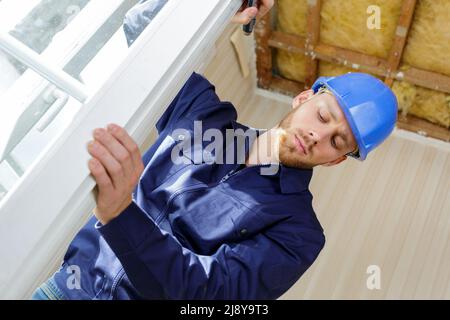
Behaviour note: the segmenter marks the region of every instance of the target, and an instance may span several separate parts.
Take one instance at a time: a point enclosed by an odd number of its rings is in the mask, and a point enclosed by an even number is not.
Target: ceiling
[[[398,99],[400,109],[398,127],[450,142],[450,1],[446,0],[295,0],[278,0],[272,16],[267,15],[258,24],[256,28],[258,83],[260,87],[284,93],[293,96],[310,87],[318,76],[332,76],[352,71],[370,73],[379,78],[392,88]]]

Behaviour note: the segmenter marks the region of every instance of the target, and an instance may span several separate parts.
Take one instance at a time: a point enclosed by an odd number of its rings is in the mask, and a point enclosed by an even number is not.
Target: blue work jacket
[[[219,154],[226,160],[227,153],[232,152],[236,162],[240,149],[247,157],[252,143],[251,132],[257,136],[265,131],[238,124],[236,111],[231,103],[220,101],[212,84],[201,75],[194,72],[155,125],[160,135],[143,157],[145,169],[133,194],[134,202],[116,218],[103,226],[94,218],[89,221],[71,243],[61,268],[54,276],[58,289],[69,299],[276,299],[292,286],[311,265],[323,247],[325,241],[323,230],[314,213],[311,194],[308,188],[313,170],[291,168],[281,164],[273,174],[262,174],[261,169],[270,165],[245,166],[238,163],[215,163]],[[235,135],[234,141],[223,139],[223,153],[207,152],[207,146],[212,142],[205,138],[195,143],[195,121],[201,121],[202,136],[207,129],[217,129],[226,136],[227,129]],[[172,162],[175,147],[183,161]],[[199,150],[203,152],[199,162],[195,155]],[[180,148],[187,140],[191,148]],[[80,281],[80,286],[74,285],[73,281]]]
[[[53,282],[66,299],[276,299],[293,285],[315,260],[325,243],[323,230],[314,213],[311,194],[308,187],[313,171],[309,169],[296,169],[281,165],[271,174],[262,174],[262,169],[272,165],[246,166],[239,163],[239,155],[247,156],[255,137],[266,131],[238,124],[236,111],[232,103],[220,101],[212,84],[201,75],[193,73],[155,125],[160,135],[143,156],[145,169],[133,194],[133,203],[115,219],[103,226],[93,216],[76,236],[69,246],[60,269],[53,277]],[[130,45],[166,2],[165,0],[142,1],[126,15],[124,30]],[[228,128],[237,137],[231,141],[222,140],[223,152],[207,152],[210,141],[202,138],[207,129],[219,130],[226,137]],[[201,121],[201,137],[195,140],[195,121]],[[174,153],[178,153],[183,161],[172,162]],[[190,143],[190,148],[177,148],[184,143]],[[235,160],[228,164],[227,158]]]

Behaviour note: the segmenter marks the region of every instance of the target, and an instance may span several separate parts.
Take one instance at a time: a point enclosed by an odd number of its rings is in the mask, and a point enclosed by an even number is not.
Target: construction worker
[[[312,196],[308,188],[315,165],[333,166],[343,161],[349,156],[362,161],[389,136],[395,125],[397,114],[397,101],[391,90],[381,81],[367,74],[351,73],[339,76],[318,78],[311,90],[306,90],[293,99],[292,110],[269,130],[251,128],[237,122],[237,111],[231,103],[220,101],[211,82],[194,72],[157,122],[158,138],[142,157],[136,144],[124,129],[114,124],[96,129],[88,149],[92,157],[88,166],[97,183],[97,205],[93,217],[77,235],[70,245],[61,268],[35,292],[34,299],[276,299],[289,289],[315,261],[325,243],[323,231],[312,207]],[[201,122],[202,134],[211,129],[225,136],[228,129],[245,140],[240,144],[224,139],[218,144],[224,149],[207,152],[205,139],[195,142],[195,123]],[[191,152],[182,152],[183,162],[173,162],[174,150],[181,144],[192,148],[186,150],[202,151],[203,159],[198,163]],[[231,154],[233,162],[218,163],[217,158]],[[263,170],[276,164],[278,168],[271,174],[263,174]],[[240,150],[244,153],[243,161],[235,161]]]

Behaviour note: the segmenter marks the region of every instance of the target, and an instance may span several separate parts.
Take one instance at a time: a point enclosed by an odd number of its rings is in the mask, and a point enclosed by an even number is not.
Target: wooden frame
[[[321,0],[315,1],[308,1],[307,22],[307,35],[305,43],[306,60],[306,64],[305,89],[311,88],[318,75],[318,61],[314,55],[314,51],[319,42],[320,32],[320,13],[322,4]]]
[[[272,23],[271,18],[268,14],[257,26],[256,30],[258,83],[261,88],[275,90],[290,95],[295,96],[302,90],[310,88],[313,82],[317,77],[317,67],[318,59],[350,67],[363,72],[369,72],[384,78],[387,85],[392,86],[394,80],[405,80],[415,85],[450,94],[450,77],[442,74],[412,67],[408,67],[403,71],[399,71],[399,66],[404,50],[415,9],[417,0],[403,0],[402,9],[397,25],[396,34],[388,58],[384,59],[331,45],[324,44],[319,42],[321,0],[315,1],[308,1],[307,24],[307,36],[303,37],[272,30]],[[292,53],[303,54],[307,56],[305,83],[285,79],[272,74],[272,48],[284,50]],[[450,138],[450,130],[446,128],[412,116],[399,116],[398,127],[449,142]]]
[[[396,31],[395,38],[392,46],[390,51],[387,63],[387,75],[385,81],[386,85],[392,86],[394,79],[395,73],[397,72],[406,43],[406,41],[411,24],[416,4],[416,0],[404,0],[402,4],[401,12],[397,26]]]

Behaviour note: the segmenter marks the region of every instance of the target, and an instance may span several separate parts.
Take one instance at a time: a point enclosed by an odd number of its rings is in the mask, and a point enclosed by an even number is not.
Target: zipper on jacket
[[[243,171],[256,167],[260,167],[268,165],[271,165],[266,163],[267,164],[258,164],[250,166],[247,166],[245,167],[240,170],[233,169],[222,178],[219,182],[220,183],[221,183],[227,180],[233,176],[235,176],[239,174]]]

